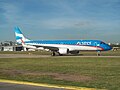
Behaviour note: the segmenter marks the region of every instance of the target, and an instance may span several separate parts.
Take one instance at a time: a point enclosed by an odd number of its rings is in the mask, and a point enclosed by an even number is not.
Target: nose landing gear
[[[97,51],[97,56],[101,56],[101,51]]]

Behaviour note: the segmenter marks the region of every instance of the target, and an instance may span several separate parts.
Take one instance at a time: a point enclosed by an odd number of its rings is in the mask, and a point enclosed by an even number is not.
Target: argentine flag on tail
[[[21,44],[22,42],[23,40],[23,42],[30,41],[29,39],[25,38],[22,32],[20,31],[19,27],[15,27],[15,34],[17,43]]]

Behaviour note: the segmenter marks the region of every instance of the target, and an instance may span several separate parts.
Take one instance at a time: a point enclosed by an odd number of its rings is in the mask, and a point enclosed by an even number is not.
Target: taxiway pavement
[[[18,84],[6,83],[0,82],[0,90],[66,90],[62,88],[56,88],[48,87],[36,86],[26,85]]]
[[[79,55],[75,56],[71,55],[61,56],[57,56],[45,55],[41,55],[27,54],[0,54],[0,58],[35,58],[48,57],[99,57],[97,58],[101,57],[114,58],[120,58],[120,56],[77,56]]]

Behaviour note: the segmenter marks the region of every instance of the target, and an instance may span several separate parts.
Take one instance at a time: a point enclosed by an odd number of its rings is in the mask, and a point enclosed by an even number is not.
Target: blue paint
[[[102,41],[98,40],[36,40],[38,41],[34,40],[36,41],[27,41],[24,43],[29,43],[42,44],[58,44],[62,45],[60,44],[65,45],[76,45],[74,46],[78,45],[78,42],[82,43],[86,42],[85,43],[89,42],[87,43],[92,42],[88,45],[83,45],[85,44],[82,45],[82,44],[78,46],[83,46],[98,47],[103,48],[104,52],[105,51],[113,49],[107,44]]]

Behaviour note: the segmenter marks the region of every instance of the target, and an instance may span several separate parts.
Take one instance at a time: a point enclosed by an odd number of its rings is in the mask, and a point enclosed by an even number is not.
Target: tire
[[[50,55],[55,56],[55,52],[51,52],[53,53]]]

